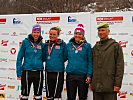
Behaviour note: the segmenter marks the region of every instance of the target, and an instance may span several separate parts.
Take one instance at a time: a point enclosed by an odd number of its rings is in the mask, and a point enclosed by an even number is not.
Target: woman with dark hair
[[[21,91],[21,95],[20,100],[28,100],[29,95],[30,91],[31,85],[33,82],[34,92],[34,99],[37,100],[42,100],[42,92],[44,76],[43,77],[43,72],[44,66],[43,68],[44,54],[44,44],[42,43],[42,39],[43,39],[41,35],[41,26],[39,25],[34,25],[32,29],[32,33],[28,35],[28,38],[25,38],[22,43],[22,44],[18,53],[16,65],[17,77],[18,80],[21,80],[21,84],[22,86]]]

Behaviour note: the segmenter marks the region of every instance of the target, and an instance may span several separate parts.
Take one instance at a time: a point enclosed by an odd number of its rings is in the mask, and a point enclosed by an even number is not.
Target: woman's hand
[[[88,85],[91,81],[91,78],[89,77],[86,78],[86,82]]]
[[[19,76],[18,75],[17,80],[21,80],[21,76]]]

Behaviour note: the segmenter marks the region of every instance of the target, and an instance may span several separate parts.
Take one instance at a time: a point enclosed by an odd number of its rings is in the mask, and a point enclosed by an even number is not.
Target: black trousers
[[[115,92],[110,93],[106,92],[93,92],[93,100],[117,100],[117,93]]]
[[[46,90],[46,94],[47,100],[54,100],[54,98],[61,98],[61,94],[63,89],[64,79],[64,72],[47,72],[46,70],[45,74],[45,78]]]
[[[67,96],[68,100],[75,100],[76,98],[77,90],[78,88],[78,94],[79,100],[86,100],[87,98],[88,90],[88,86],[90,85],[86,84],[86,81],[87,75],[72,74],[67,74],[66,81],[67,92]]]
[[[37,100],[42,100],[42,93],[43,83],[44,77],[42,69],[41,71],[23,71],[22,75],[21,84],[22,85],[21,90],[21,99],[19,100],[28,100],[29,95],[30,91],[31,85],[33,82],[34,94],[34,99]]]

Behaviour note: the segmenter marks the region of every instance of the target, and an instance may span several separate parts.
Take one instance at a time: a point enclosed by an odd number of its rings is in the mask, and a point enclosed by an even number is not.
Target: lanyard
[[[36,46],[30,41],[33,48],[40,49],[40,45],[41,41],[39,42],[37,46]]]
[[[49,40],[48,49],[48,54],[50,55],[52,51],[55,44],[53,43],[51,47],[50,46],[50,42]]]
[[[77,52],[79,49],[84,43],[83,43],[77,47],[72,43],[72,45],[76,50]]]

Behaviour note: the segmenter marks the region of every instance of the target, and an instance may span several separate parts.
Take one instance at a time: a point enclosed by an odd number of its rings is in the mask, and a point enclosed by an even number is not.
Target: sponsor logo
[[[116,22],[106,22],[110,25],[114,25]],[[97,22],[97,26],[98,25],[103,22]],[[118,23],[119,22],[117,22],[117,23]]]
[[[0,93],[0,98],[5,98],[5,93]]]
[[[9,62],[16,62],[16,59],[9,59]]]
[[[78,22],[75,16],[68,16],[68,23],[78,23]]]
[[[3,77],[1,76],[0,78],[5,79],[8,77]]]
[[[13,24],[22,24],[22,21],[18,18],[13,18]]]
[[[123,21],[123,16],[118,16],[116,17],[96,17],[96,21]]]
[[[121,98],[126,98],[127,92],[128,91],[119,91],[118,96]]]
[[[131,56],[133,57],[133,49],[131,52]]]
[[[16,97],[16,100],[20,99],[22,96],[23,95],[18,95],[20,96]]]
[[[9,44],[12,45],[16,45],[18,44],[14,41],[13,41]]]
[[[72,31],[67,31],[69,32],[65,35],[73,35]]]
[[[6,98],[10,98],[15,100],[15,96],[14,98],[11,94],[7,96],[6,97]]]
[[[124,73],[124,75],[128,75],[128,73]]]
[[[2,85],[1,83],[0,86],[0,90],[4,90],[6,85],[7,84]]]
[[[45,34],[49,34],[49,32],[45,32]]]
[[[128,53],[126,52],[123,53],[124,56],[128,56]]]
[[[129,83],[130,86],[133,86],[133,83]]]
[[[119,33],[119,35],[128,35],[128,33]]]
[[[133,75],[133,73],[129,73],[129,75]]]
[[[19,84],[17,87],[17,91],[20,91],[21,90],[21,86]]]
[[[133,96],[133,93],[130,93],[130,96]]]
[[[130,62],[131,67],[133,64],[133,62]]]
[[[10,35],[13,36],[18,36],[16,32],[14,32]]]
[[[15,48],[11,48],[10,53],[12,54],[16,54],[16,49]]]
[[[114,25],[116,23],[122,23],[123,19],[123,16],[117,16],[113,17],[96,17],[97,24],[99,24],[103,22],[106,22],[110,25]]]
[[[7,46],[8,40],[2,40],[1,43],[2,46]]]
[[[128,62],[124,62],[124,66],[128,66]]]
[[[15,80],[17,80],[15,78],[11,77],[0,77],[0,78],[4,79]]]
[[[8,70],[17,70],[14,68],[8,68]]]
[[[0,68],[0,70],[7,70],[7,68]]]
[[[36,17],[36,21],[59,21],[60,19],[60,17]]]
[[[1,35],[9,35],[9,33],[1,33]]]
[[[56,17],[36,17],[36,22],[39,24],[46,24],[59,23],[60,19],[60,17],[58,16]]]
[[[128,45],[131,46],[133,46],[133,44]]]
[[[132,36],[133,36],[133,34],[129,35]]]
[[[117,35],[117,33],[111,33],[108,35]]]
[[[43,29],[42,31],[42,35],[46,34],[45,33]]]
[[[60,34],[64,34],[65,33],[61,31]]]
[[[126,48],[126,46],[128,42],[129,41],[119,41],[119,45],[120,44],[122,48]]]
[[[28,34],[29,33],[19,33],[19,35],[24,35],[24,36]]]
[[[0,62],[7,62],[7,58],[0,58]]]
[[[5,24],[6,22],[6,18],[0,18],[0,24]]]
[[[7,79],[12,80],[17,80],[15,78],[11,77],[7,77]]]
[[[8,53],[8,50],[0,50],[0,52],[4,53]]]
[[[122,85],[128,85],[128,83],[122,83]]]
[[[9,90],[10,89],[15,89],[15,86],[7,86]]]

